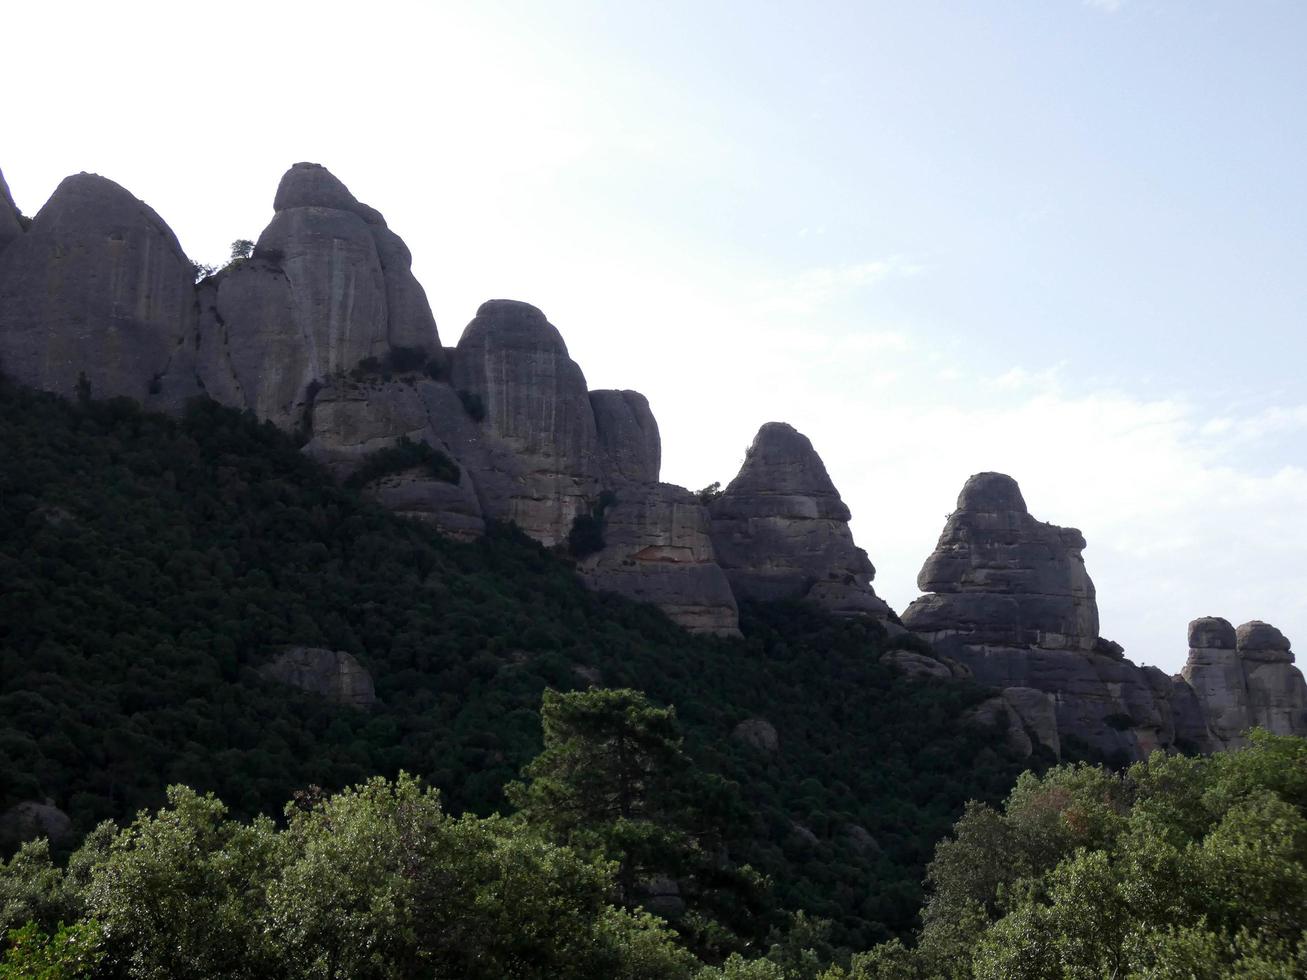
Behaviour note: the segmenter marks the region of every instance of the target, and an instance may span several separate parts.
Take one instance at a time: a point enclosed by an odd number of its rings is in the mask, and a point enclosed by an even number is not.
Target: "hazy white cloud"
[[[1088,7],[1100,10],[1107,13],[1116,13],[1124,7],[1125,0],[1082,0],[1083,4]]]
[[[924,266],[899,256],[892,256],[887,258],[855,263],[805,269],[792,275],[763,282],[759,289],[758,309],[763,312],[801,316],[813,313],[832,302],[891,279],[917,276],[925,271]]]

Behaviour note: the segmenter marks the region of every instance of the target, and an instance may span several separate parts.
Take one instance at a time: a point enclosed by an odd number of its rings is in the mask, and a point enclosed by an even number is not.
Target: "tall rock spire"
[[[868,614],[884,620],[892,615],[888,605],[876,595],[871,585],[875,571],[865,552],[854,544],[848,525],[850,514],[808,438],[786,424],[773,421],[762,426],[749,449],[740,472],[710,505],[713,546],[738,598],[762,599],[807,598],[838,614]]]

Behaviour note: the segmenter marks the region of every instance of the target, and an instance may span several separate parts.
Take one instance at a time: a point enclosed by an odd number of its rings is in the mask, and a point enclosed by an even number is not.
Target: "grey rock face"
[[[29,232],[11,240],[0,254],[0,364],[10,377],[29,386],[73,396],[80,374],[85,374],[94,397],[125,395],[159,407],[171,406],[177,393],[161,382],[175,359],[186,355],[185,343],[193,334],[195,305],[192,268],[171,230],[154,211],[115,183],[95,175],[81,174],[66,178],[37,215]]]
[[[372,678],[352,655],[345,652],[305,647],[293,647],[284,651],[259,669],[259,673],[266,678],[318,695],[338,704],[356,708],[367,708],[376,702]]]
[[[1208,724],[1216,748],[1234,748],[1246,744],[1245,731],[1257,726],[1280,735],[1307,735],[1307,684],[1298,668],[1293,665],[1294,657],[1288,639],[1276,628],[1260,621],[1251,621],[1234,630],[1226,620],[1210,617],[1189,624],[1190,650],[1182,675],[1192,688]],[[1213,637],[1206,647],[1192,645]]]
[[[360,205],[348,188],[325,167],[317,163],[301,162],[293,165],[281,178],[274,200],[274,211],[278,212],[303,207],[319,207],[354,212],[358,212]]]
[[[890,609],[874,592],[870,584],[875,571],[865,552],[855,546],[848,525],[850,515],[810,441],[787,424],[771,422],[761,427],[737,476],[710,505],[713,546],[737,597],[758,599],[807,598],[840,615],[865,614],[886,619]]]
[[[14,202],[2,172],[0,172],[0,252],[11,241],[24,233],[19,219],[19,212]]]
[[[918,587],[936,596],[918,600],[904,617],[905,626],[923,633],[960,626],[977,639],[1062,650],[1092,651],[1098,638],[1098,621],[1094,589],[1081,556],[1086,541],[1078,530],[1041,523],[1030,516],[1016,482],[1004,474],[984,473],[969,478],[936,548],[918,575]]]
[[[282,268],[260,259],[249,259],[204,281],[197,290],[199,325],[194,357],[195,369],[207,394],[221,403],[245,408],[283,428],[293,430],[302,424],[311,400],[309,390],[319,366],[312,354],[313,339],[304,331],[292,284]]]
[[[597,390],[589,394],[595,421],[599,449],[602,457],[601,467],[604,484],[611,487],[620,482],[632,481],[646,483],[658,483],[661,460],[661,442],[657,423],[645,396],[635,391]]]
[[[339,478],[348,477],[371,453],[390,446],[400,437],[428,444],[458,463],[458,455],[437,433],[438,427],[431,414],[433,404],[440,407],[442,399],[431,396],[431,389],[445,389],[444,410],[462,412],[461,406],[449,388],[424,379],[384,382],[357,382],[338,378],[323,387],[314,400],[310,417],[312,437],[304,450],[330,467]],[[465,541],[480,536],[485,528],[472,472],[461,464],[459,483],[450,484],[418,469],[389,475],[364,488],[367,493],[387,508],[430,524],[448,536]]]
[[[1016,482],[1003,474],[986,473],[973,476],[966,484],[936,548],[917,577],[919,586],[934,593],[915,600],[903,614],[904,625],[930,640],[941,657],[952,657],[970,668],[979,683],[995,687],[1032,689],[1054,696],[1059,737],[1075,736],[1104,752],[1139,757],[1155,748],[1171,746],[1175,737],[1169,683],[1156,689],[1139,667],[1124,659],[1119,645],[1100,639],[1094,589],[1081,556],[1086,541],[1078,530],[1041,523],[1030,515]]]
[[[369,358],[383,365],[394,348],[420,349],[430,358],[443,363],[444,355],[424,291],[411,274],[411,255],[401,239],[387,228],[379,213],[357,201],[340,180],[317,164],[296,164],[282,179],[275,202],[276,215],[258,239],[253,258],[231,265],[199,289],[200,327],[196,342],[196,371],[206,392],[220,401],[247,408],[281,426],[292,429],[304,423],[312,389],[348,374]]]
[[[305,207],[279,211],[257,241],[256,253],[281,254],[280,265],[292,287],[296,326],[306,339],[309,374],[321,378],[351,369],[368,357],[384,358],[388,345],[388,321],[385,280],[372,232],[362,219],[352,212],[318,207]]]
[[[432,360],[443,366],[445,358],[438,334],[437,327],[426,293],[411,271],[411,253],[401,238],[383,224],[369,225],[381,266],[385,285],[387,308],[387,337],[390,347],[424,351]]]
[[[707,512],[695,495],[681,487],[655,483],[625,483],[616,490],[617,502],[606,510],[604,522],[605,548],[578,563],[578,571],[589,587],[657,604],[672,620],[692,632],[738,635],[738,610],[730,585],[715,557]]]
[[[1002,698],[1015,714],[1016,718],[1037,743],[1041,743],[1059,758],[1061,752],[1056,713],[1056,699],[1052,694],[1031,688],[1013,687],[1002,690]]]
[[[572,361],[557,329],[532,305],[513,301],[495,299],[482,305],[460,339],[452,371],[454,387],[480,400],[485,412],[482,432],[510,451],[520,464],[519,472],[497,486],[479,485],[483,508],[489,517],[515,522],[527,533],[548,546],[565,540],[576,515],[587,509],[598,494],[597,438],[594,418],[582,370]]]
[[[401,238],[388,228],[382,215],[373,208],[359,202],[343,183],[324,167],[313,163],[296,163],[281,179],[274,203],[274,210],[279,212],[301,208],[322,208],[353,213],[367,225],[374,242],[384,278],[387,308],[387,339],[390,346],[422,350],[440,361],[443,357],[436,326],[425,291],[411,273],[411,253]]]
[[[1217,747],[1223,748],[1235,743],[1251,725],[1247,687],[1243,667],[1238,653],[1235,630],[1226,620],[1216,617],[1204,617],[1190,623],[1188,631],[1191,646],[1182,675],[1195,693]]]

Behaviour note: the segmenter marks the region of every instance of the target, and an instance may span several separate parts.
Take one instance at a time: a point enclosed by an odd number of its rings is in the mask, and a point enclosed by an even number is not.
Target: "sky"
[[[324,163],[406,240],[448,346],[488,297],[528,300],[558,325],[592,388],[633,388],[646,393],[662,428],[663,479],[693,488],[731,480],[760,424],[786,420],[810,437],[854,515],[853,533],[877,566],[876,590],[901,611],[918,593],[914,580],[969,474],[994,469],[1016,477],[1036,518],[1083,529],[1104,635],[1124,644],[1128,658],[1177,672],[1186,658],[1185,624],[1201,615],[1273,622],[1307,651],[1307,330],[1307,57],[1307,5],[1293,0],[898,0],[894,2],[687,2],[267,3],[256,4],[20,4],[5,12],[7,50],[0,67],[0,163],[20,210],[34,214],[65,175],[85,170],[111,177],[158,210],[195,260],[221,264],[233,239],[259,236],[281,175],[296,160]]]

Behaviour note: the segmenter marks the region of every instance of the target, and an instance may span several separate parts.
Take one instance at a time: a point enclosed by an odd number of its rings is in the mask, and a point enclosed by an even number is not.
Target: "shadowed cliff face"
[[[737,476],[710,505],[713,545],[737,597],[762,599],[807,598],[838,614],[866,614],[887,620],[890,608],[876,596],[870,584],[875,571],[865,552],[854,544],[848,525],[850,514],[809,440],[787,424],[772,422],[761,427]]]
[[[195,390],[162,392],[160,381],[172,365],[190,355],[185,343],[193,334],[194,298],[191,266],[170,229],[155,212],[114,182],[90,173],[66,178],[37,215],[29,232],[12,236],[13,224],[2,216],[12,212],[6,189],[0,208],[0,236],[7,227],[12,235],[0,252],[0,363],[8,376],[21,383],[72,397],[83,374],[96,397],[127,395],[147,404],[171,407]]]
[[[4,250],[7,245],[23,233],[22,225],[19,219],[19,212],[13,200],[2,172],[0,172],[0,251]]]

